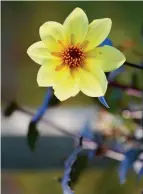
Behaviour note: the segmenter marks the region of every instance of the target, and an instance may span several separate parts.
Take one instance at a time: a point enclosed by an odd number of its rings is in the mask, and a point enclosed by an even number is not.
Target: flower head
[[[107,18],[94,20],[89,25],[88,19],[84,11],[79,8],[75,8],[72,12],[66,19],[63,25],[59,23],[51,21],[45,23],[41,26],[39,31],[41,39],[41,41],[35,43],[28,48],[27,52],[31,59],[42,66],[40,68],[37,77],[37,81],[39,86],[46,87],[52,86],[55,92],[54,92],[57,98],[62,101],[67,99],[70,97],[75,96],[81,91],[88,96],[95,97],[105,96],[104,95],[107,89],[107,80],[104,72],[108,72],[114,70],[118,68],[125,62],[125,58],[123,54],[118,50],[113,47],[102,44],[101,43],[105,40],[109,33],[111,28],[111,19]]]

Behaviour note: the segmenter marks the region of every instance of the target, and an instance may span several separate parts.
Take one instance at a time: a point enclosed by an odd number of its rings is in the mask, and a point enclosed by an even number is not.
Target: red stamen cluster
[[[69,67],[78,67],[82,65],[84,57],[85,57],[85,55],[82,50],[82,49],[76,46],[71,45],[71,46],[68,47],[62,54],[63,63],[67,65],[69,65]]]

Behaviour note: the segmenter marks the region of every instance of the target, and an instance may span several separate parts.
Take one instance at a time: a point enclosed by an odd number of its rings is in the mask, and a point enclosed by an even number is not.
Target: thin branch
[[[116,161],[121,161],[123,160],[125,156],[124,153],[118,152],[114,150],[108,149],[107,148],[107,152],[106,150],[105,156],[111,159],[118,160]],[[55,124],[50,121],[48,121],[44,119],[41,120],[43,121],[49,125],[53,127],[57,130],[58,130],[64,134],[65,134],[75,139],[79,138],[78,135],[76,135],[72,133],[71,133],[64,129],[59,127]],[[93,150],[97,148],[98,146],[97,142],[93,141],[94,140],[89,140],[85,138],[83,141],[84,143],[83,142],[84,146],[82,146],[86,149],[89,148],[87,149],[91,149]],[[139,142],[134,141],[137,143],[135,143],[135,147],[138,147],[139,149],[143,149],[143,144]],[[22,108],[20,110],[30,115],[34,114],[33,113]]]
[[[130,95],[133,96],[142,97],[143,93],[143,90],[138,89],[130,86],[121,84],[117,82],[110,82],[109,85],[116,88],[119,88],[125,91]]]
[[[129,62],[125,62],[125,64],[123,65],[128,66],[135,68],[137,68],[143,70],[143,65],[139,65],[130,63]]]
[[[110,149],[109,148],[105,154],[106,157],[119,161],[122,161],[124,158],[124,154]],[[65,134],[73,138],[77,139],[78,137],[78,135],[76,135],[72,133],[71,133],[64,129],[59,127],[50,121],[48,121],[43,118],[41,120],[47,124],[53,127],[57,130],[58,130],[64,134]],[[90,146],[91,148],[92,149],[97,148],[98,144],[95,141],[91,140],[86,140],[85,138],[84,142],[86,143],[86,146],[83,146],[86,148],[87,145],[89,149]],[[18,110],[22,111],[24,113],[28,114],[29,116],[33,116],[34,113],[31,111],[25,109],[21,107],[18,107]],[[143,149],[143,145],[141,143],[137,143],[136,146],[136,147],[140,147],[138,148]],[[87,144],[88,142],[88,145]]]

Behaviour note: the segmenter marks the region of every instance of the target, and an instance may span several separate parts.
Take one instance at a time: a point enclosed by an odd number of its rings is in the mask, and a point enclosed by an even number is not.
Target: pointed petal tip
[[[62,101],[61,102],[65,100],[61,98],[55,94],[55,91],[54,94],[58,100]]]
[[[72,10],[75,11],[80,12],[78,11],[83,12],[84,12],[83,9],[79,8],[81,7],[77,7],[74,9]]]
[[[111,24],[112,24],[112,22],[111,18],[103,18],[103,21],[105,21]]]
[[[102,96],[98,98],[101,103],[107,108],[110,108],[105,99],[104,96]]]
[[[29,46],[26,52],[30,58],[31,49],[31,46],[33,45]]]
[[[58,100],[62,102],[68,99],[68,98],[61,95],[62,96],[58,95],[55,91],[54,94]]]
[[[83,10],[79,7],[77,7],[73,10]]]

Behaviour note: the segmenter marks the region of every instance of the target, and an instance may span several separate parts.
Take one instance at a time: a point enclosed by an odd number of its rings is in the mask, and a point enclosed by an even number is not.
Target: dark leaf
[[[9,103],[7,107],[6,107],[4,111],[4,115],[7,117],[11,116],[14,111],[18,109],[18,106],[16,102],[14,101],[13,101]]]
[[[39,135],[39,133],[36,127],[36,123],[32,122],[30,122],[28,129],[27,138],[28,144],[32,152],[33,150],[34,152],[36,145],[36,143],[38,139]]]

